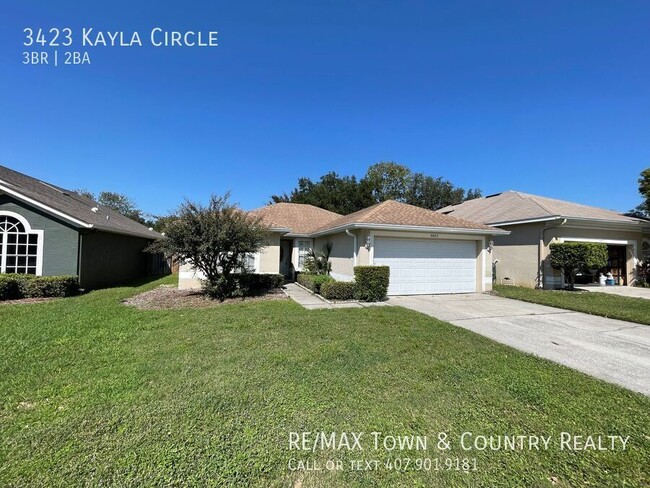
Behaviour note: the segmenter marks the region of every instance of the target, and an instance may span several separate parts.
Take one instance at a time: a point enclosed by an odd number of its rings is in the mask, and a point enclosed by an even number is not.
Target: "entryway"
[[[293,281],[294,279],[295,271],[292,265],[291,259],[293,248],[293,240],[289,239],[280,239],[280,264],[279,269],[280,273],[284,276],[287,281]]]

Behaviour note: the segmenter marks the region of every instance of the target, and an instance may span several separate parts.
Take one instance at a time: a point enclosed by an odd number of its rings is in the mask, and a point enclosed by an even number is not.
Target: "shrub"
[[[212,195],[207,206],[187,201],[176,212],[177,217],[165,226],[166,235],[146,249],[151,253],[161,252],[167,256],[174,256],[178,259],[189,264],[204,274],[205,278],[204,290],[208,296],[221,300],[237,295],[239,291],[237,283],[237,271],[245,268],[247,257],[257,252],[263,247],[268,236],[268,228],[263,225],[260,218],[243,211],[229,202],[229,194],[222,197]]]
[[[605,244],[574,242],[566,242],[564,243],[554,243],[549,246],[550,250],[550,263],[553,268],[562,270],[568,284],[568,289],[574,289],[575,277],[577,272],[601,268],[607,266],[608,256],[607,247]]]
[[[321,286],[325,283],[334,281],[333,277],[326,275],[317,275],[306,273],[300,273],[297,278],[297,282],[310,290],[315,293],[320,293]]]
[[[329,300],[349,300],[354,298],[355,284],[354,282],[331,281],[323,283],[320,289],[320,292],[323,297]]]
[[[0,300],[28,298],[64,297],[73,295],[78,293],[79,287],[77,277],[73,276],[41,276],[14,274],[0,275]]]
[[[637,278],[635,282],[635,286],[642,287],[650,287],[650,262],[640,262],[636,267],[637,274]]]
[[[0,300],[8,300],[20,298],[20,293],[18,284],[18,280],[15,275],[8,274],[6,275],[0,275]]]
[[[331,264],[329,260],[333,246],[333,243],[327,243],[318,251],[314,251],[314,249],[310,249],[304,263],[304,268],[307,273],[329,275],[331,268]]]
[[[284,280],[284,276],[280,274],[241,274],[237,278],[239,289],[242,296],[251,296],[260,295],[274,289],[282,287]]]
[[[371,302],[384,300],[386,298],[389,284],[389,266],[355,266],[354,270],[356,286],[355,287],[354,298],[363,301]]]

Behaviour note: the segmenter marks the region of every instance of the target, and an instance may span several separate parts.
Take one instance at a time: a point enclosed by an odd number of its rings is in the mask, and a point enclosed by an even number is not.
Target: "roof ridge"
[[[370,207],[366,210],[370,210],[366,216],[366,218],[370,218],[375,216],[377,212],[379,212],[381,208],[388,206],[391,202],[396,203],[396,201],[391,199],[387,200],[385,200],[376,204],[376,205]]]
[[[551,209],[538,200],[539,197],[537,195],[529,194],[524,193],[516,191],[515,193],[522,199],[526,199],[532,202],[538,206],[544,211],[548,213],[550,215],[555,215],[556,213]]]

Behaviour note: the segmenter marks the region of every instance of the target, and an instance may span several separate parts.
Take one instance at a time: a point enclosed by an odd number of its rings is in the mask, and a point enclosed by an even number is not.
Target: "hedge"
[[[329,281],[321,285],[320,292],[323,297],[329,300],[348,300],[353,299],[356,286],[354,282]]]
[[[389,282],[389,266],[355,266],[354,270],[356,286],[355,287],[354,297],[358,300],[370,302],[380,301],[386,299]]]
[[[280,274],[242,274],[237,277],[239,290],[243,296],[251,296],[263,294],[274,289],[281,288],[284,283],[284,276]]]
[[[325,283],[334,281],[333,277],[326,275],[320,275],[305,273],[300,273],[297,277],[297,282],[301,285],[307,288],[315,293],[320,293],[321,286]]]
[[[40,276],[21,274],[5,274],[0,276],[0,300],[6,300],[28,298],[64,297],[73,295],[78,293],[79,289],[78,279],[74,276]]]

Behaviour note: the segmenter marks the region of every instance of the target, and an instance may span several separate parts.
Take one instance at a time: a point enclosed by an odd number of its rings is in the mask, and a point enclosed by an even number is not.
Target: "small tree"
[[[574,289],[576,273],[592,269],[598,269],[607,265],[608,257],[607,246],[604,244],[573,242],[568,242],[564,243],[554,243],[550,245],[550,262],[552,267],[556,269],[560,269],[564,275],[568,283],[568,289],[572,290]]]
[[[304,266],[305,270],[310,273],[322,275],[329,275],[331,268],[331,264],[329,261],[330,255],[333,247],[332,243],[327,243],[318,251],[310,249],[306,258]]]
[[[158,241],[148,249],[152,252],[162,252],[169,256],[174,254],[180,261],[188,263],[205,275],[204,289],[207,294],[222,301],[226,298],[233,296],[237,290],[236,273],[245,268],[245,259],[247,254],[257,252],[262,246],[268,234],[268,229],[261,224],[258,218],[253,217],[228,201],[229,193],[222,197],[211,195],[209,204],[205,206],[188,200],[180,206],[176,213],[176,218],[168,223],[165,229],[165,238]]]

